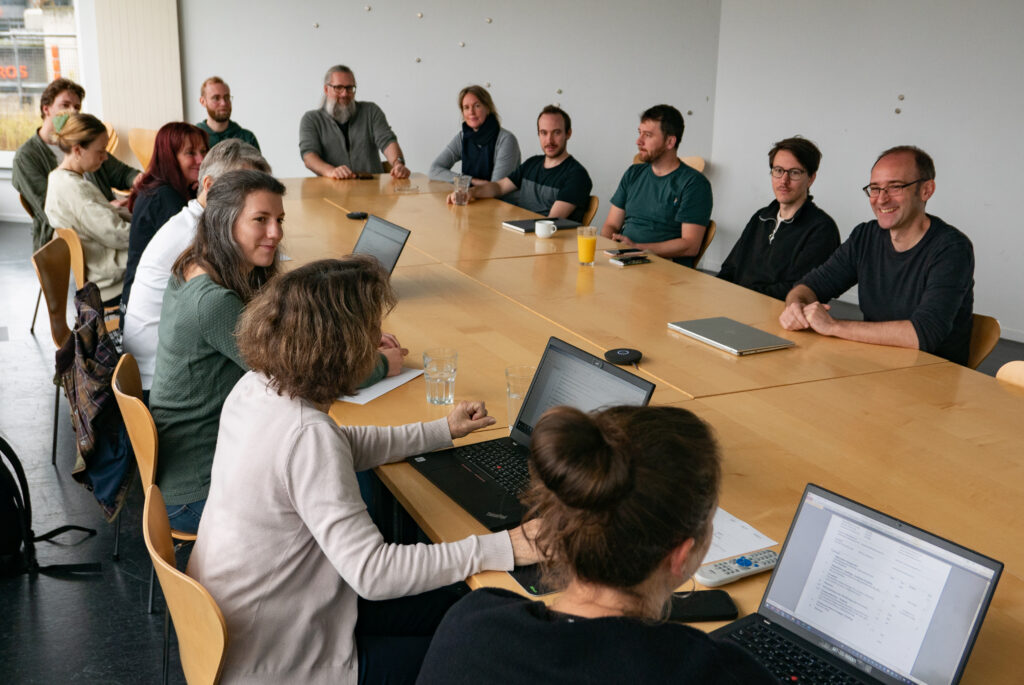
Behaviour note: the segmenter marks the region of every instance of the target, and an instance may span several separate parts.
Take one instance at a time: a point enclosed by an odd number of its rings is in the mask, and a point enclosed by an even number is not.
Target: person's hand
[[[534,519],[508,531],[513,549],[514,563],[519,566],[533,564],[540,561],[541,557],[534,542],[539,531],[541,523],[541,519]]]
[[[132,189],[137,189],[141,185],[144,173],[138,173],[134,178],[132,184]]]
[[[386,377],[391,377],[399,374],[402,370],[404,357],[408,354],[408,349],[400,347],[386,347],[382,345],[377,349],[386,358],[388,367]]]
[[[327,177],[335,179],[343,180],[356,178],[356,173],[349,167],[345,165],[340,165],[331,170],[327,175]]]
[[[811,328],[820,334],[827,335],[831,335],[835,324],[835,320],[829,313],[830,305],[819,302],[814,302],[805,306],[803,310],[803,315]]]
[[[400,179],[404,179],[410,177],[410,171],[404,163],[396,161],[392,166],[390,174],[393,178]]]
[[[449,205],[456,205],[456,192],[452,192],[447,197],[445,202]],[[466,191],[466,197],[467,203],[471,203],[475,199],[472,192]]]
[[[400,348],[402,347],[397,338],[397,337],[389,333],[382,333],[379,347],[384,348]],[[408,350],[404,351],[407,355]]]
[[[110,203],[114,208],[127,208],[129,199],[126,195],[125,197],[121,197],[111,200]]]
[[[787,330],[805,330],[811,326],[804,315],[804,309],[806,305],[799,302],[790,302],[784,309],[779,318],[780,325]]]
[[[615,233],[610,237],[615,241],[627,247],[635,247],[636,245],[634,242],[622,233]]]
[[[495,418],[488,415],[484,402],[474,402],[460,401],[454,407],[447,418],[452,439],[463,437],[471,432],[495,424]]]

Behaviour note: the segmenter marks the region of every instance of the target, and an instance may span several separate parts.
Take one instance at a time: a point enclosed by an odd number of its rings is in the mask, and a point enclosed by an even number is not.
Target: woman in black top
[[[540,523],[535,543],[543,557],[546,580],[565,590],[550,606],[502,590],[486,589],[471,593],[451,608],[435,634],[417,683],[493,683],[535,685],[542,683],[773,683],[772,677],[736,645],[715,641],[697,629],[664,621],[673,591],[692,576],[709,548],[721,476],[717,447],[708,427],[688,410],[672,407],[616,407],[591,415],[566,407],[555,407],[541,418],[532,436],[530,465],[533,481],[525,500]]]
[[[127,264],[122,295],[122,311],[126,308],[130,291],[142,252],[155,234],[168,220],[182,210],[189,200],[196,199],[200,165],[208,150],[208,138],[206,132],[186,122],[170,122],[161,127],[155,137],[153,155],[140,183],[134,188],[129,198],[128,208],[132,215]]]

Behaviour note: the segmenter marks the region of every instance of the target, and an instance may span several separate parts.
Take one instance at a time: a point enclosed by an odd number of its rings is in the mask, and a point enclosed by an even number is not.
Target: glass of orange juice
[[[596,227],[592,226],[582,226],[577,228],[577,244],[579,264],[586,266],[593,266],[595,257],[597,237],[596,236]]]

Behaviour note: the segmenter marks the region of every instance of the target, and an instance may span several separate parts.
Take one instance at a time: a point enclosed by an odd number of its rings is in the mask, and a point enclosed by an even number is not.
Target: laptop
[[[354,254],[368,254],[377,258],[390,276],[410,235],[410,231],[374,215],[370,215],[367,220],[353,250]]]
[[[620,405],[646,406],[654,390],[654,384],[552,336],[548,342],[509,436],[502,438],[411,457],[409,463],[442,491],[492,531],[503,530],[520,524],[525,510],[518,498],[530,483],[527,461],[533,429],[543,413],[553,406],[566,405],[588,412],[601,408]]]
[[[795,346],[794,342],[760,330],[726,317],[713,317],[702,319],[672,322],[667,323],[669,328],[717,348],[739,356],[779,349]]]
[[[958,683],[1002,572],[1003,564],[817,486],[808,484],[757,612],[713,632],[712,636],[734,640],[744,645],[779,678],[789,682],[829,682],[835,670],[836,682],[934,685]],[[775,644],[794,647],[797,656],[779,657]]]
[[[557,230],[575,228],[582,225],[578,222],[570,219],[559,218],[553,219],[549,219],[542,217],[535,219],[511,220],[502,223],[502,227],[522,233],[535,233],[535,222],[543,220],[550,220],[554,222]]]

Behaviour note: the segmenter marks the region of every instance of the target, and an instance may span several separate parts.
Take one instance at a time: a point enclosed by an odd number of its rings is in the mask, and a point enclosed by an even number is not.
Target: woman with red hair
[[[159,129],[155,138],[153,155],[140,183],[134,188],[129,198],[128,209],[132,214],[127,263],[121,302],[123,314],[126,308],[131,287],[142,252],[164,223],[183,209],[190,199],[196,198],[199,176],[199,167],[208,149],[208,138],[206,133],[197,127],[184,122],[169,122]]]

